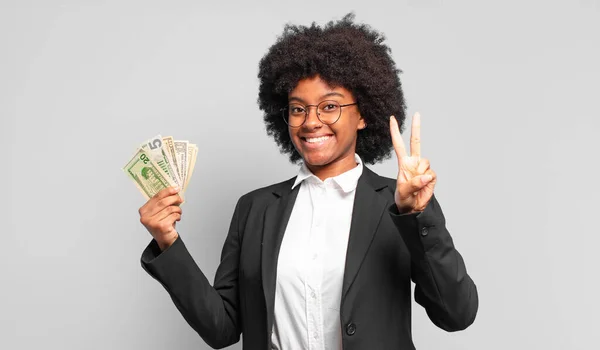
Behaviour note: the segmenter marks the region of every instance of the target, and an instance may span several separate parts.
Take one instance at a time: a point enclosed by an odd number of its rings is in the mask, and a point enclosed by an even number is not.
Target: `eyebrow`
[[[332,91],[321,96],[320,98],[321,102],[324,98],[331,97],[335,96],[343,98],[346,96],[338,92]],[[302,102],[300,103],[306,104],[306,103],[302,98],[295,96],[291,96],[288,100],[288,102],[295,101]]]

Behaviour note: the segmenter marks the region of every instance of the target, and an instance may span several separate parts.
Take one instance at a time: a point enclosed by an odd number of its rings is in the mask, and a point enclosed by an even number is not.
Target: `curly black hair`
[[[271,47],[260,61],[258,77],[260,81],[258,100],[259,108],[263,111],[267,133],[274,138],[283,154],[288,154],[291,162],[295,163],[301,159],[290,138],[287,125],[282,117],[281,111],[288,103],[288,95],[297,85],[300,80],[318,75],[331,86],[341,86],[351,91],[357,100],[361,116],[366,120],[367,128],[358,131],[356,152],[366,164],[373,164],[389,158],[392,148],[392,143],[389,130],[389,116],[394,115],[403,131],[406,107],[399,77],[400,72],[391,57],[391,49],[384,43],[385,37],[367,25],[354,23],[354,14],[350,13],[338,21],[331,21],[323,28],[313,22],[311,27],[287,24],[283,33]]]

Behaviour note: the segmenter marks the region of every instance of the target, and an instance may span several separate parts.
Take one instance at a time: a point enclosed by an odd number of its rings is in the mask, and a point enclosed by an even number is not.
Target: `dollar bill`
[[[140,147],[123,169],[128,176],[132,179],[145,198],[149,199],[161,190],[173,186],[178,185],[167,174],[163,172],[159,166],[153,162],[148,154]]]
[[[177,159],[176,161],[178,166],[181,180],[184,185],[187,179],[187,168],[188,162],[187,158],[188,152],[188,147],[189,141],[175,140],[174,142],[174,146]]]
[[[179,194],[183,197],[184,192],[187,188],[194,170],[198,152],[198,146],[185,140],[174,140],[172,136],[161,137],[161,135],[158,135],[148,140],[137,149],[136,152],[123,169],[123,170],[134,183],[147,200],[149,199],[161,190],[173,186],[177,186],[181,189]]]
[[[163,141],[161,136],[157,135],[146,142],[141,147],[156,165],[158,165],[163,172],[168,175],[181,189],[183,185],[173,161],[168,151],[163,150]]]
[[[166,136],[162,138],[163,142],[163,151],[167,154],[168,154],[177,173],[178,178],[182,184],[184,179],[183,179],[178,161],[177,156],[175,149],[174,141],[172,136]]]
[[[197,146],[194,144],[189,144],[188,147],[188,164],[186,181],[183,188],[187,188],[188,185],[193,173],[195,166],[198,150]]]

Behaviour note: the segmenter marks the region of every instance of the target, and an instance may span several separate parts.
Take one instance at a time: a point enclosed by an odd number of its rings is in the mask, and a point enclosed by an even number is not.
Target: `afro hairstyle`
[[[282,116],[282,111],[288,103],[288,95],[302,79],[318,76],[332,86],[341,86],[352,92],[358,103],[359,110],[367,125],[366,129],[358,130],[356,152],[366,164],[373,164],[389,158],[393,147],[389,129],[389,117],[395,116],[402,132],[404,125],[406,107],[399,77],[400,71],[396,66],[391,56],[391,49],[383,43],[386,38],[368,25],[354,23],[354,13],[349,13],[338,21],[332,21],[321,27],[313,22],[311,26],[304,26],[287,24],[282,34],[263,57],[260,62],[258,76],[260,82],[258,98],[259,108],[263,111],[267,134],[274,138],[282,153],[289,155],[290,162],[295,163],[302,159],[292,143],[287,125]]]

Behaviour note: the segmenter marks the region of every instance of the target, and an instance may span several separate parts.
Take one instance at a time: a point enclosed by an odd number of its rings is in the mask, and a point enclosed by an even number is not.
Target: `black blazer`
[[[423,212],[403,215],[399,215],[394,202],[395,179],[381,177],[365,167],[357,185],[346,258],[340,311],[343,350],[370,349],[414,349],[411,334],[411,278],[415,285],[415,300],[425,308],[430,319],[439,327],[448,331],[463,330],[473,322],[478,308],[478,296],[475,284],[467,273],[462,257],[455,248],[450,235],[445,226],[445,219],[437,200],[433,197]],[[209,346],[216,348],[222,348],[238,342],[243,332],[243,350],[271,349],[271,334],[273,325],[277,262],[280,245],[300,186],[292,190],[293,179],[253,191],[241,197],[238,201],[222,251],[221,260],[212,286],[194,261],[180,237],[162,253],[153,239],[140,258],[143,268],[164,286],[184,318]]]

